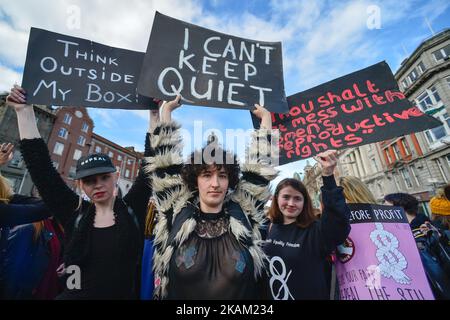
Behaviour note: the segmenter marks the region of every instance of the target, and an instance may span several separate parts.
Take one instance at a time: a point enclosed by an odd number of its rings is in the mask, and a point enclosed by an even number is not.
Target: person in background
[[[53,166],[46,143],[40,136],[32,106],[26,104],[26,92],[16,84],[7,97],[6,103],[16,111],[21,141],[20,145],[22,154],[33,181],[43,199],[51,211],[64,227],[66,235],[64,262],[66,268],[74,266],[80,276],[80,286],[67,287],[57,299],[136,299],[138,295],[137,285],[143,242],[143,236],[148,203],[151,193],[144,170],[140,170],[138,177],[127,194],[122,198],[115,197],[119,172],[106,154],[91,154],[81,157],[77,162],[75,179],[79,188],[86,194],[91,201],[84,200],[67,186]],[[150,137],[147,133],[145,144],[149,143]]]
[[[14,193],[8,181],[0,173],[0,232],[3,228],[3,232],[1,237],[5,242],[7,237],[7,230],[4,228],[10,228],[18,225],[30,223],[48,218],[50,216],[48,207],[43,202],[36,198],[14,194]],[[14,146],[10,143],[2,143],[0,146],[0,167],[12,160]]]
[[[339,184],[343,189],[345,199],[347,203],[360,203],[377,204],[376,200],[372,193],[364,183],[359,179],[353,176],[344,176],[339,178]]]
[[[328,275],[326,274],[327,266],[327,256],[340,244],[344,242],[350,232],[350,211],[345,201],[342,188],[337,186],[333,173],[338,161],[336,151],[329,150],[317,155],[315,159],[319,162],[322,168],[323,187],[321,188],[323,207],[321,218],[316,217],[309,194],[304,185],[299,180],[290,178],[283,180],[277,185],[269,213],[270,223],[267,238],[264,245],[264,250],[269,259],[269,266],[270,278],[267,284],[270,288],[271,299],[278,300],[330,299],[330,291]]]
[[[155,155],[149,158],[149,164],[146,169],[151,175],[151,182],[154,192],[157,215],[154,244],[155,299],[211,299],[236,300],[261,298],[262,293],[260,287],[265,269],[265,255],[259,245],[261,239],[260,228],[264,221],[264,204],[270,197],[269,182],[276,177],[277,171],[263,158],[271,149],[270,139],[277,139],[272,136],[270,112],[258,104],[253,112],[261,121],[261,128],[254,132],[252,142],[248,152],[251,161],[239,165],[235,155],[221,148],[216,138],[210,137],[205,147],[192,153],[185,163],[182,157],[182,139],[179,125],[171,119],[172,111],[179,107],[180,96],[176,100],[163,104],[161,112],[161,122],[155,129],[152,145]]]
[[[398,206],[403,208],[413,233],[417,230],[421,231],[420,230],[420,226],[429,220],[427,216],[422,213],[418,213],[419,207],[419,203],[417,199],[413,196],[405,193],[392,193],[384,196],[385,204],[389,205]]]
[[[430,200],[430,207],[432,215],[433,225],[441,230],[450,230],[450,184],[439,190],[438,189],[437,195]]]
[[[59,282],[55,272],[61,257],[61,244],[63,233],[57,222],[50,218],[51,214],[47,206],[37,198],[14,194],[7,180],[0,175],[0,299],[53,299],[60,291]],[[2,143],[0,147],[0,166],[4,165],[12,159],[13,145],[9,143]]]

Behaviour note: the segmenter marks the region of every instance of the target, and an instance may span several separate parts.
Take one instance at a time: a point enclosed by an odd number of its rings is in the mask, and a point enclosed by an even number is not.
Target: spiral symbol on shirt
[[[286,267],[284,261],[279,256],[274,256],[270,261],[270,271],[271,275],[270,282],[270,286],[272,295],[275,300],[286,300],[290,299],[295,300],[291,294],[287,285],[287,281],[292,271],[291,269],[286,276]],[[277,294],[274,291],[274,285],[275,281],[282,283],[279,287]],[[280,267],[281,271],[277,269],[276,265],[277,261]],[[283,294],[281,298],[280,296],[281,292]]]
[[[385,230],[384,229],[382,223],[375,223],[376,229],[370,233],[370,238],[377,248],[376,256],[380,264],[378,266],[381,274],[386,278],[391,278],[398,283],[403,284],[410,284],[411,280],[403,271],[407,266],[407,262],[403,254],[397,249],[399,246],[399,241],[393,234]]]

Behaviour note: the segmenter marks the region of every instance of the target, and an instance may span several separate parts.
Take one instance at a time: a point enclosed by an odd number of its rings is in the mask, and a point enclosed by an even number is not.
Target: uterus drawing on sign
[[[404,272],[408,265],[408,263],[404,255],[398,250],[399,242],[395,235],[385,230],[382,223],[375,223],[376,229],[370,233],[370,238],[376,247],[376,256],[379,263],[377,267],[383,277],[389,279],[391,278],[398,283],[403,284],[410,284],[411,280]]]

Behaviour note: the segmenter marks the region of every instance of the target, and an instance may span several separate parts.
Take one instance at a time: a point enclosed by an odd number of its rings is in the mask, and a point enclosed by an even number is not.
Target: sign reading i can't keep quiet
[[[264,42],[245,39],[217,32],[175,19],[156,12],[149,42],[138,84],[138,92],[143,95],[168,100],[173,99],[176,95],[180,94],[184,103],[195,105],[239,109],[253,109],[255,102],[263,105],[273,112],[288,112],[284,87],[282,63],[282,51],[280,42]]]

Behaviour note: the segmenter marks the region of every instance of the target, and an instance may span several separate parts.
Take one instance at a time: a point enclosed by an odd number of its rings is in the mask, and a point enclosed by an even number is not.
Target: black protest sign
[[[350,211],[350,224],[363,223],[404,223],[408,224],[407,218],[403,208],[401,207],[381,205],[371,204],[348,204]]]
[[[255,102],[265,106],[272,112],[288,112],[284,88],[282,64],[282,51],[280,42],[264,42],[245,39],[217,32],[178,20],[156,12],[151,34],[141,73],[138,84],[138,92],[143,95],[168,100],[173,99],[177,94],[181,94],[183,102],[187,104],[238,109],[253,109]]]
[[[285,114],[272,113],[272,126],[280,130],[280,164],[284,164],[313,156],[329,149],[342,149],[382,141],[414,132],[418,132],[441,125],[440,121],[431,116],[425,114],[409,102],[403,93],[399,91],[397,84],[387,63],[384,61],[369,67],[288,97],[289,113]]]
[[[27,92],[27,103],[66,106],[76,106],[133,109],[152,109],[158,106],[151,99],[137,94],[137,81],[145,53],[111,47],[80,38],[73,37],[35,28],[31,28],[25,65],[22,86]]]

